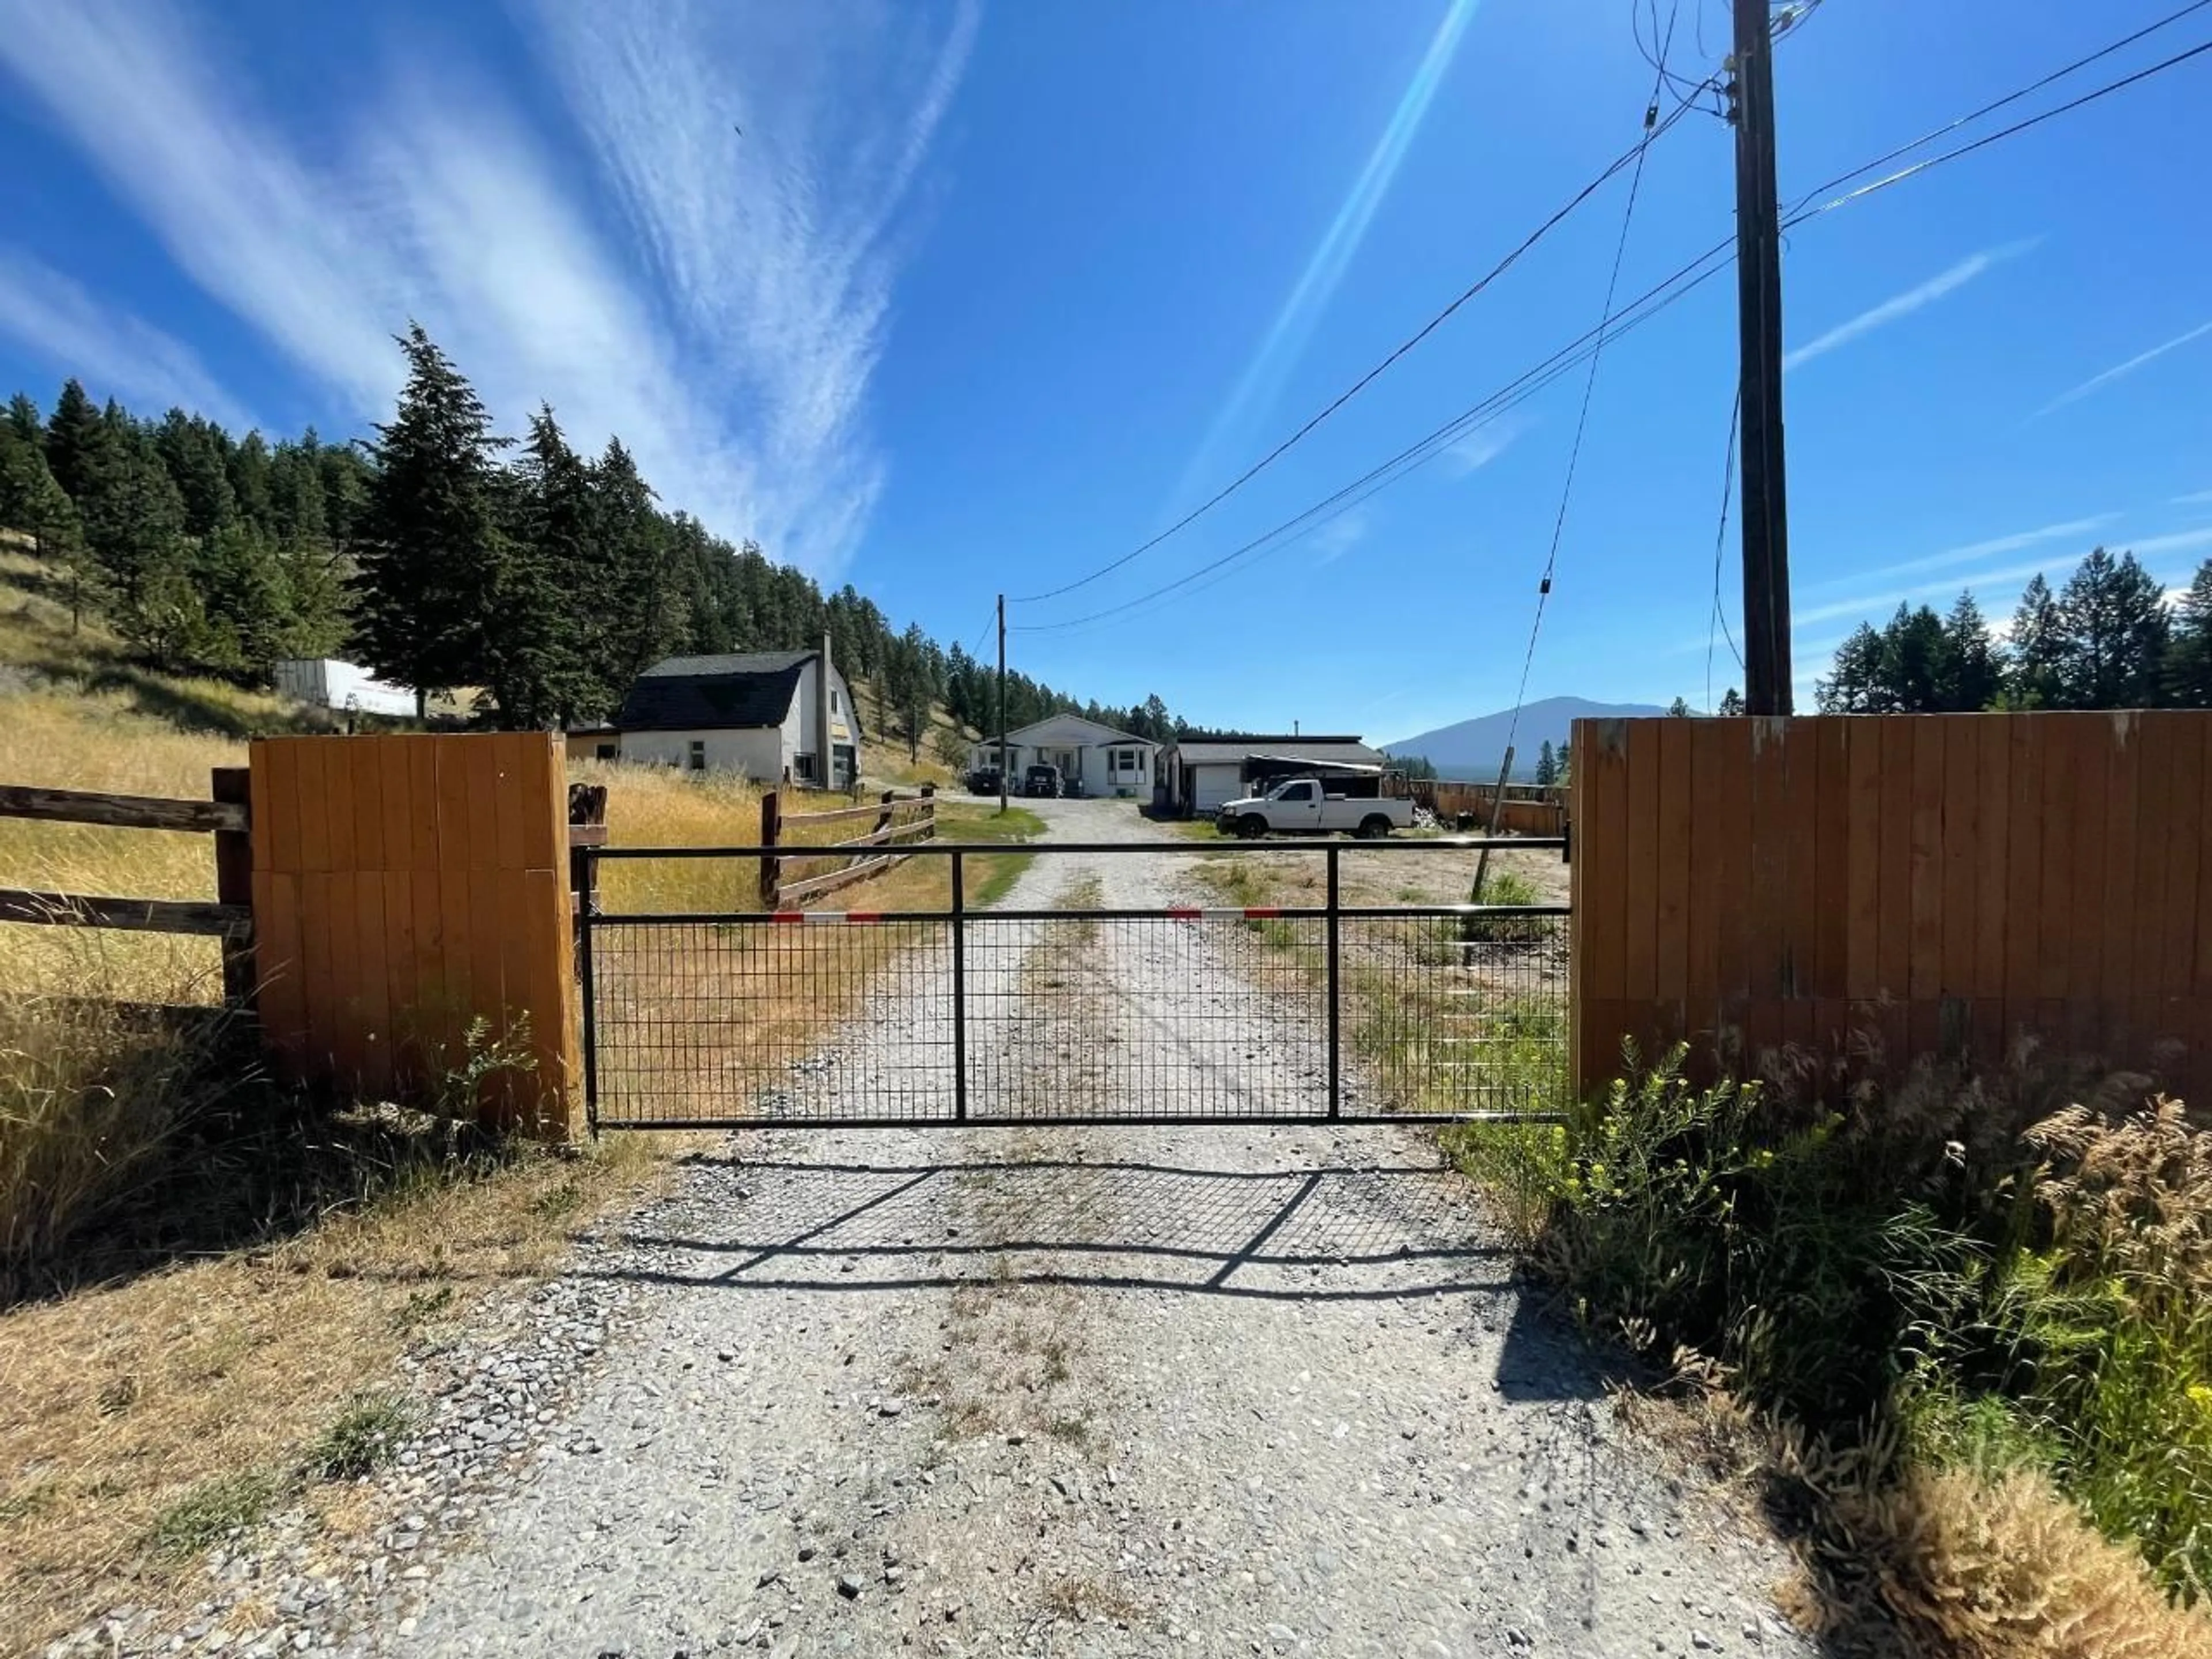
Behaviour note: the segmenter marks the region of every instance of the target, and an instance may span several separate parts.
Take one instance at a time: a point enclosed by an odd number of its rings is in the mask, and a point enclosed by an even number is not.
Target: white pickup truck
[[[1271,834],[1316,835],[1346,830],[1363,839],[1386,836],[1392,830],[1412,828],[1414,807],[1411,799],[1328,794],[1322,781],[1313,778],[1292,778],[1281,782],[1263,795],[1230,801],[1218,809],[1217,825],[1224,833],[1255,839]]]

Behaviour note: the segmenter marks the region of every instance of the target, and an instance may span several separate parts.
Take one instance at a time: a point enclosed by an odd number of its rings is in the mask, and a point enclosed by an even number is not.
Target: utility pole
[[[1741,345],[1741,522],[1747,712],[1753,715],[1788,715],[1791,711],[1791,657],[1784,435],[1780,252],[1772,76],[1772,40],[1769,0],[1734,0],[1734,76],[1731,112],[1736,137],[1737,230]]]
[[[1002,816],[1007,810],[1006,688],[1005,598],[1002,592],[998,596],[997,609],[998,672],[997,679],[997,722],[999,738],[1000,811]]]

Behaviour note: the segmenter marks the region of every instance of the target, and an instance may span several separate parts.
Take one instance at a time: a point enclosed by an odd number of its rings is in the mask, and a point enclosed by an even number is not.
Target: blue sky
[[[993,594],[1056,588],[1148,540],[1249,465],[1430,317],[1637,137],[1652,79],[1617,0],[1152,0],[800,4],[610,0],[301,7],[269,0],[0,0],[0,384],[50,398],[64,373],[149,411],[174,401],[276,432],[360,433],[398,385],[391,331],[419,316],[514,427],[543,398],[586,444],[619,431],[665,499],[963,644],[983,637]],[[2175,583],[2212,549],[2212,222],[2196,206],[2212,155],[2211,57],[1794,230],[1787,250],[1788,428],[1798,672],[1808,680],[1856,621],[1968,586],[2001,618],[2034,568],[2060,574],[2095,541],[2130,547]],[[1395,485],[1228,575],[1085,627],[1043,628],[1139,598],[1302,510],[1593,326],[1621,224],[1625,173],[1316,433],[1198,522],[1076,593],[1015,609],[1014,660],[1051,683],[1120,702],[1157,691],[1194,719],[1394,737],[1511,702],[1583,393],[1579,371]],[[1528,695],[1705,702],[1714,544],[1736,348],[1728,272],[1604,355]],[[2051,0],[1830,0],[1778,56],[1784,199],[2173,9],[2174,0],[2089,9]],[[1651,148],[1620,283],[1632,297],[1730,231],[1731,134],[1693,113]],[[2209,9],[2006,114],[2010,118],[2212,36]],[[1722,0],[1683,0],[1670,64],[1696,79],[1716,69],[1727,30]],[[1737,580],[1732,528],[1722,584],[1732,615]],[[1739,678],[1723,646],[1713,692]]]

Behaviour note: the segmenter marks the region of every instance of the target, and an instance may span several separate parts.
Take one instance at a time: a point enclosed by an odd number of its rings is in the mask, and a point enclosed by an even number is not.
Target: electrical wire
[[[1791,206],[1792,213],[1821,194],[1879,168],[1928,143],[2012,104],[2212,4],[2212,0],[2194,0],[2190,3],[2100,49],[2051,71],[2034,82],[1928,131],[1862,165],[1810,189]]]
[[[1735,477],[1737,442],[1741,413],[1741,389],[1739,386],[1732,408],[1725,452],[1723,490],[1716,534],[1712,597],[1705,668],[1705,708],[1711,713],[1715,708],[1711,694],[1715,625],[1727,635],[1730,651],[1741,672],[1744,661],[1729,629],[1722,599],[1722,574],[1726,533]]]
[[[1513,750],[1540,635],[1553,585],[1605,342],[1602,332],[1592,350],[1557,514],[1537,596],[1529,640],[1504,745],[1509,756]],[[1632,179],[1601,316],[1600,330],[1612,310],[1640,191],[1645,155],[1639,155]],[[1666,60],[1671,49],[1681,0],[1674,0],[1666,35],[1659,46],[1650,108],[1656,110],[1657,96],[1667,78]],[[1656,6],[1652,0],[1656,33]],[[1649,137],[1644,151],[1648,155]]]
[[[1693,106],[1686,99],[1644,134],[1638,144],[1617,157],[1496,264],[1281,442],[1216,493],[1158,534],[1081,578],[1046,591],[1011,598],[1010,603],[1033,604],[1063,596],[1097,581],[1171,538],[1232,495],[1330,418],[1504,273],[1608,180],[1642,156],[1655,140],[1671,129]]]
[[[1184,575],[1128,600],[1076,618],[1014,626],[1013,632],[1063,632],[1122,617],[1177,592],[1285,537],[1294,538],[1328,520],[1309,522],[1341,501],[1347,511],[1375,492],[1374,489],[1346,501],[1379,477],[1378,490],[1425,462],[1467,430],[1514,407],[1583,360],[1594,340],[1616,337],[1656,316],[1732,263],[1732,236],[1710,248],[1608,318],[1601,329],[1591,331],[1353,482],[1263,533]],[[1782,221],[1786,230],[2096,100],[2212,51],[2211,40],[1983,138],[1960,146],[1814,208],[1799,208]],[[1802,201],[1881,164],[1877,160],[1808,193]],[[1925,138],[1888,152],[1891,160],[1924,142]],[[1729,256],[1700,273],[1698,268],[1724,252]]]
[[[1601,340],[1607,343],[1652,319],[1733,264],[1733,238],[1715,245],[1607,319],[1604,325],[1589,331],[1345,486],[1255,538],[1176,579],[1133,599],[1082,617],[1047,623],[1014,625],[1012,632],[1042,633],[1070,630],[1124,617],[1182,591],[1204,591],[1200,580],[1252,554],[1287,545],[1328,520],[1340,515],[1442,453],[1467,432],[1505,415],[1586,360]]]

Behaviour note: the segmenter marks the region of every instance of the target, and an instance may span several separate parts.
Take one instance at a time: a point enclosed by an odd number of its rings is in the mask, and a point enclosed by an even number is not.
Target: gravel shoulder
[[[368,1655],[915,1652],[944,1656],[1809,1654],[1768,1597],[1788,1560],[1684,1489],[1617,1425],[1589,1355],[1513,1281],[1510,1253],[1468,1185],[1439,1164],[1433,1140],[1403,1128],[1034,1127],[996,1130],[744,1132],[693,1163],[670,1195],[609,1224],[534,1301],[537,1334],[453,1366],[434,1422],[383,1483],[387,1504],[440,1499],[382,1531],[388,1564],[343,1618],[285,1627]],[[1228,969],[1179,957],[1172,987],[1142,939],[1106,926],[1075,994],[1086,1030],[1135,1042]],[[1109,906],[1190,902],[1189,856],[1040,858],[1006,902],[1031,907],[1077,890]],[[1289,1029],[1254,1032],[1243,1064],[1259,1086],[1311,1086],[1312,1037]],[[1059,839],[1152,838],[1123,805],[1055,803]],[[841,1072],[865,1073],[867,1036],[841,1042]],[[1032,1040],[1011,1029],[977,1034],[985,1046]]]

